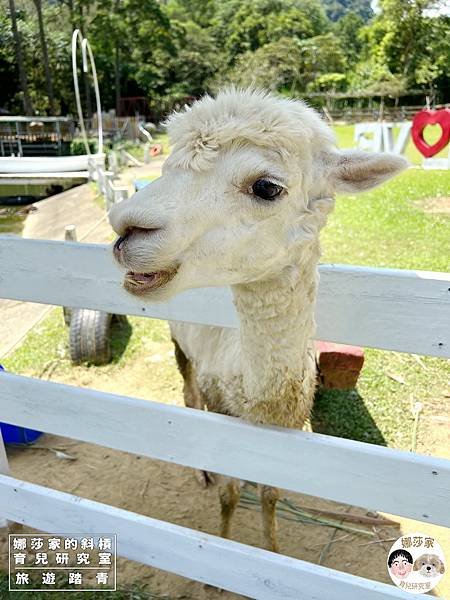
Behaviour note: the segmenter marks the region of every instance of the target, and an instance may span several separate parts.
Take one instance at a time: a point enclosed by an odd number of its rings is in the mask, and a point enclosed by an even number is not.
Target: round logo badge
[[[387,561],[387,565],[390,576],[395,585],[410,593],[426,593],[433,589],[443,577],[446,567],[444,554],[439,544],[433,537],[420,533],[410,533],[402,536],[391,546]]]

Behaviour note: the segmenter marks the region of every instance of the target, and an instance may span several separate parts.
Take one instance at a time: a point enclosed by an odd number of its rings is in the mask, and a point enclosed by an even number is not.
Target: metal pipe
[[[102,114],[100,94],[97,75],[94,57],[89,43],[87,39],[83,37],[79,29],[73,31],[72,40],[72,64],[74,88],[78,115],[81,133],[86,152],[89,156],[91,154],[88,142],[83,114],[79,89],[77,65],[77,42],[80,41],[82,53],[82,67],[84,72],[88,73],[88,56],[92,72],[96,101],[97,114],[98,136],[98,146],[97,153],[101,154],[103,151],[103,137]]]

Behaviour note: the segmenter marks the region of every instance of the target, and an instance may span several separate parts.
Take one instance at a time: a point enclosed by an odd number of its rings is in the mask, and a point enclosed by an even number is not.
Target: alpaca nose
[[[115,242],[113,248],[113,253],[117,260],[120,260],[126,243],[133,234],[140,233],[154,233],[162,229],[157,227],[152,228],[128,227],[123,235],[119,236]]]
[[[124,243],[128,236],[128,234],[126,234],[126,235],[118,237],[115,243],[113,248],[115,255],[119,255],[123,249]]]

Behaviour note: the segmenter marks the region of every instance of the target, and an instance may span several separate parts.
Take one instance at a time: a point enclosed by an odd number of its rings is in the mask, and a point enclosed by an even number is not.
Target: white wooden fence
[[[450,461],[303,431],[251,425],[234,418],[2,373],[0,377],[0,420],[80,440],[196,468],[204,469],[304,493],[450,527]],[[87,534],[100,530],[117,532],[119,555],[257,599],[350,600],[410,599],[416,597],[397,588],[213,536],[19,480],[0,474],[0,516],[51,533],[71,530]],[[450,274],[390,270],[328,265],[322,266],[317,314],[319,339],[443,357],[450,357]],[[121,289],[121,276],[107,246],[29,240],[0,236],[0,297],[67,306],[93,308],[111,312],[235,327],[237,319],[228,290],[216,288],[187,292],[163,305],[144,304]]]

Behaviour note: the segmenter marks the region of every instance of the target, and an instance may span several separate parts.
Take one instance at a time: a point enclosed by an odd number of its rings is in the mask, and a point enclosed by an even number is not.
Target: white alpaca
[[[240,322],[240,330],[234,330],[175,322],[170,324],[179,365],[185,381],[184,392],[186,405],[247,419],[254,422],[301,428],[311,412],[316,378],[312,339],[315,330],[314,311],[318,280],[317,267],[320,255],[319,233],[333,207],[336,191],[358,192],[376,186],[405,168],[407,161],[397,156],[337,150],[332,132],[315,111],[302,103],[259,92],[230,90],[221,93],[214,99],[207,97],[168,119],[169,134],[174,144],[173,151],[164,165],[162,177],[127,200],[114,207],[110,220],[119,237],[113,249],[118,262],[127,269],[124,284],[128,291],[152,301],[166,299],[188,288],[230,284]],[[264,485],[261,493],[265,542],[270,549],[277,550],[275,511],[278,490]],[[220,488],[222,515],[221,535],[229,537],[231,517],[239,499],[239,481],[227,479]]]

